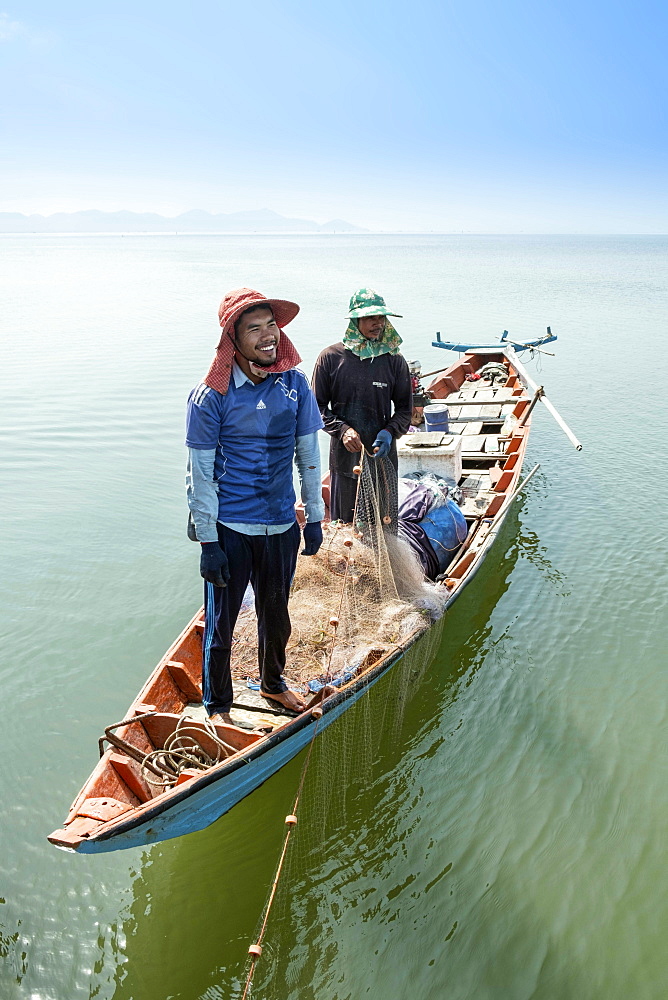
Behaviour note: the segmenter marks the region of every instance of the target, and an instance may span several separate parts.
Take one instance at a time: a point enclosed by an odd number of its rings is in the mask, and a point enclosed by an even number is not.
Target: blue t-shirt
[[[186,433],[186,447],[201,450],[215,450],[214,477],[219,496],[218,521],[234,523],[285,524],[294,520],[295,494],[293,484],[293,464],[296,438],[313,433],[323,427],[319,410],[304,373],[296,369],[280,374],[271,374],[256,386],[248,380],[237,386],[233,377],[225,396],[201,382],[191,393],[188,402]]]

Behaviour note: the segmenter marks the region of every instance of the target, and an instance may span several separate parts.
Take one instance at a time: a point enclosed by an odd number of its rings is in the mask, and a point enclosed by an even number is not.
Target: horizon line
[[[105,230],[75,231],[71,230],[16,232],[0,231],[0,236],[18,237],[33,236],[140,236],[224,236],[230,237],[243,236],[294,236],[315,237],[344,236],[360,238],[379,235],[474,236],[609,236],[613,237],[630,236],[668,236],[668,232],[570,231],[551,232],[526,230],[497,232],[491,231],[395,229],[367,229],[363,232],[343,231],[324,232],[295,230],[276,231],[272,230],[208,231],[196,230],[169,231],[133,230],[121,231]]]

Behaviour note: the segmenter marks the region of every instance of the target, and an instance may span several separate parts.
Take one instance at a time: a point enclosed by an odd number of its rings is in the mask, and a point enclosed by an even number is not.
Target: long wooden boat
[[[203,717],[187,724],[204,750],[214,755],[224,743],[225,757],[204,771],[186,767],[172,787],[166,789],[151,783],[141,762],[152,752],[161,749],[174,735],[184,713],[201,705],[201,670],[204,623],[200,609],[169,649],[132,703],[123,722],[108,728],[100,742],[100,759],[72,805],[63,826],[47,838],[59,848],[82,853],[97,853],[145,845],[204,829],[269,778],[309,743],[317,723],[318,733],[339,718],[403,657],[429,626],[425,621],[400,641],[375,650],[355,667],[339,687],[324,687],[306,710],[292,719],[277,714],[269,731],[250,731],[239,726],[215,725],[215,741]],[[446,609],[471,582],[498,534],[511,505],[529,476],[522,482],[522,468],[531,426],[531,411],[543,392],[532,383],[511,346],[504,344],[471,348],[439,375],[428,388],[434,399],[447,402],[455,431],[462,434],[462,467],[463,511],[469,526],[468,536],[455,555],[442,582]],[[476,377],[480,369],[491,361],[507,364],[508,378],[489,384]]]

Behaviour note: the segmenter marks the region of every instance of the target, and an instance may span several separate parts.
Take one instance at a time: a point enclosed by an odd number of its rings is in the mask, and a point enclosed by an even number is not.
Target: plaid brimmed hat
[[[277,350],[277,359],[272,366],[263,366],[263,374],[280,373],[290,370],[300,363],[301,358],[291,341],[283,332],[283,327],[293,320],[299,312],[299,305],[288,300],[267,298],[257,291],[245,287],[228,292],[221,301],[218,313],[222,333],[214,359],[204,381],[209,386],[222,394],[227,394],[235,351],[234,336],[234,324],[241,314],[251,307],[265,306],[271,309],[281,333]]]
[[[240,288],[229,292],[223,297],[218,310],[219,321],[224,334],[231,330],[234,324],[243,312],[250,308],[264,306],[271,309],[277,324],[281,329],[293,320],[299,312],[300,307],[295,303],[287,300],[267,298],[259,292],[248,288]]]
[[[380,315],[391,316],[402,318],[401,314],[397,314],[390,311],[386,305],[384,298],[372,289],[366,288],[361,288],[353,294],[350,300],[348,318],[352,319]]]

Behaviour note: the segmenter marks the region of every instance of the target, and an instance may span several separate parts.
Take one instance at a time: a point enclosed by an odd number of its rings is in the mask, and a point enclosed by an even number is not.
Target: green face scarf
[[[382,337],[377,340],[369,340],[360,333],[355,319],[351,319],[343,339],[344,347],[348,349],[362,359],[373,358],[386,353],[398,354],[402,339],[390,322],[387,317]]]

